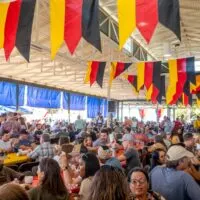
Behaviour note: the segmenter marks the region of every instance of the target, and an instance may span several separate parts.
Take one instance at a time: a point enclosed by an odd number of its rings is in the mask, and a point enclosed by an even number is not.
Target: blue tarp
[[[87,97],[82,95],[76,94],[68,93],[64,92],[63,95],[63,107],[64,109],[68,109],[68,95],[70,94],[70,110],[85,110],[86,98]]]
[[[54,109],[60,108],[60,106],[61,92],[59,91],[48,89],[36,87],[30,86],[28,86],[27,99],[27,105],[32,107],[49,108],[56,108]]]

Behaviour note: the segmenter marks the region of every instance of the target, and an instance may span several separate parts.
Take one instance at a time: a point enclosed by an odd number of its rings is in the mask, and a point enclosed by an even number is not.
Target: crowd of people
[[[68,200],[72,199],[89,200],[173,200],[177,199],[182,200],[200,200],[200,138],[199,134],[200,126],[200,117],[191,124],[186,123],[183,116],[173,122],[167,117],[165,117],[161,123],[139,121],[135,118],[131,119],[126,116],[123,122],[119,122],[111,118],[106,121],[99,113],[96,119],[89,123],[82,119],[79,115],[74,124],[67,124],[64,122],[58,122],[51,126],[47,124],[42,124],[36,121],[29,123],[18,113],[9,113],[1,115],[0,120],[0,200]],[[10,153],[16,153],[17,156],[26,155],[29,166],[26,171],[22,172],[17,169],[5,165],[4,161]],[[32,176],[38,181],[37,186],[31,183],[27,183],[26,178]]]

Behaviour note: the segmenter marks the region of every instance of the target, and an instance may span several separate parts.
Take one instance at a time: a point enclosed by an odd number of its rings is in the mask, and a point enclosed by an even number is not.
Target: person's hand
[[[68,159],[66,155],[67,154],[62,153],[60,156],[59,161],[60,168],[63,170],[67,167],[68,167]]]

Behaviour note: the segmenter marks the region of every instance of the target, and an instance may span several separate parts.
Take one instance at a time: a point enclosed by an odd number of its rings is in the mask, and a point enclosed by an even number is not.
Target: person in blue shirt
[[[160,166],[156,167],[151,171],[150,176],[152,190],[162,195],[165,199],[170,200],[199,200],[200,198],[200,187],[195,181],[192,176],[183,171],[185,170],[189,167],[190,163],[190,159],[194,156],[191,152],[187,151],[182,145],[173,145],[168,149],[167,154],[167,159],[166,166],[164,167]]]

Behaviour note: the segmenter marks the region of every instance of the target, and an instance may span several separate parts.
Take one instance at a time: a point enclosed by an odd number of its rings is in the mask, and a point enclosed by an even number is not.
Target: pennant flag
[[[0,3],[0,49],[4,47],[5,27],[7,14],[10,3]]]
[[[133,87],[135,93],[138,94],[137,87],[137,76],[135,75],[129,75],[128,74],[127,79],[129,82]]]
[[[4,49],[6,60],[8,60],[13,49],[15,45],[16,39],[16,35],[18,27],[19,18],[21,7],[22,0],[17,0],[15,1],[10,3],[8,10],[7,15],[5,26],[5,32]]]
[[[187,80],[186,66],[187,62],[186,64],[186,59],[184,58],[182,59],[177,59],[177,67],[178,77],[176,85],[176,91],[173,97],[171,104],[175,104],[181,96],[182,95],[184,86]]]
[[[158,0],[158,6],[159,18],[159,22],[165,26],[173,32],[174,32],[177,37],[181,40],[180,21],[180,11],[179,0]]]
[[[169,105],[173,99],[173,97],[176,92],[176,85],[178,81],[178,75],[177,64],[177,60],[170,60],[168,61],[169,69],[169,84],[168,89],[166,95],[166,103]]]
[[[82,35],[85,40],[96,48],[100,51],[101,51],[101,44],[100,33],[99,14],[99,0],[83,0],[82,13]]]
[[[89,83],[90,81],[90,86],[92,86],[94,84],[95,80],[102,89],[103,83],[104,72],[105,70],[106,62],[91,61],[93,62],[88,62],[88,66],[86,75],[84,83]]]
[[[51,34],[50,38],[51,44],[51,59],[53,60],[55,58],[56,54],[61,46],[64,40],[65,16],[65,0],[50,0],[50,30]]]
[[[83,0],[75,0],[77,1],[71,0],[66,0],[65,11],[65,23],[64,38],[70,52],[73,54],[76,48],[77,47],[82,36],[82,10]]]
[[[183,92],[182,97],[182,101],[183,105],[188,106],[186,105],[191,105],[192,107],[192,94],[190,92],[190,85],[189,81],[186,81]]]
[[[134,30],[135,30],[136,26],[136,0],[119,0],[117,1],[118,11],[119,31],[119,48],[122,49],[127,40],[131,35]]]
[[[151,96],[153,91],[153,87],[152,83],[153,79],[153,62],[146,62],[145,64],[144,79],[144,86],[145,86],[147,91],[146,94],[146,99],[149,100],[151,99]]]
[[[200,106],[200,93],[198,93],[196,94],[197,98],[197,105]]]
[[[190,91],[192,94],[196,94],[200,92],[200,73],[196,73],[195,76],[195,80],[196,84],[194,85],[195,84],[190,84]]]
[[[34,14],[36,2],[36,0],[32,0],[26,1],[28,0],[22,0],[21,9],[19,19],[17,32],[16,39],[16,46],[18,50],[27,61],[29,62],[30,53],[31,37],[32,33],[32,29]]]
[[[160,92],[161,86],[161,62],[154,62],[153,65],[153,78],[152,82],[153,86],[151,97],[152,102],[155,103],[157,102],[157,98]]]
[[[161,80],[160,89],[159,95],[157,96],[157,100],[160,105],[162,102],[162,97],[164,97],[165,99],[166,95],[165,80],[165,76],[163,76],[165,75],[161,76]]]
[[[144,85],[144,76],[145,66],[145,62],[141,62],[137,63],[137,75],[138,73],[137,80],[137,91],[141,91],[140,90]]]
[[[112,85],[112,81],[117,77],[120,75],[129,68],[132,64],[133,63],[129,63],[115,62],[111,62],[111,66],[110,77],[109,85],[111,86]]]
[[[140,32],[148,43],[149,43],[152,37],[156,27],[158,23],[158,4],[157,0],[136,0],[136,21],[137,27]]]

